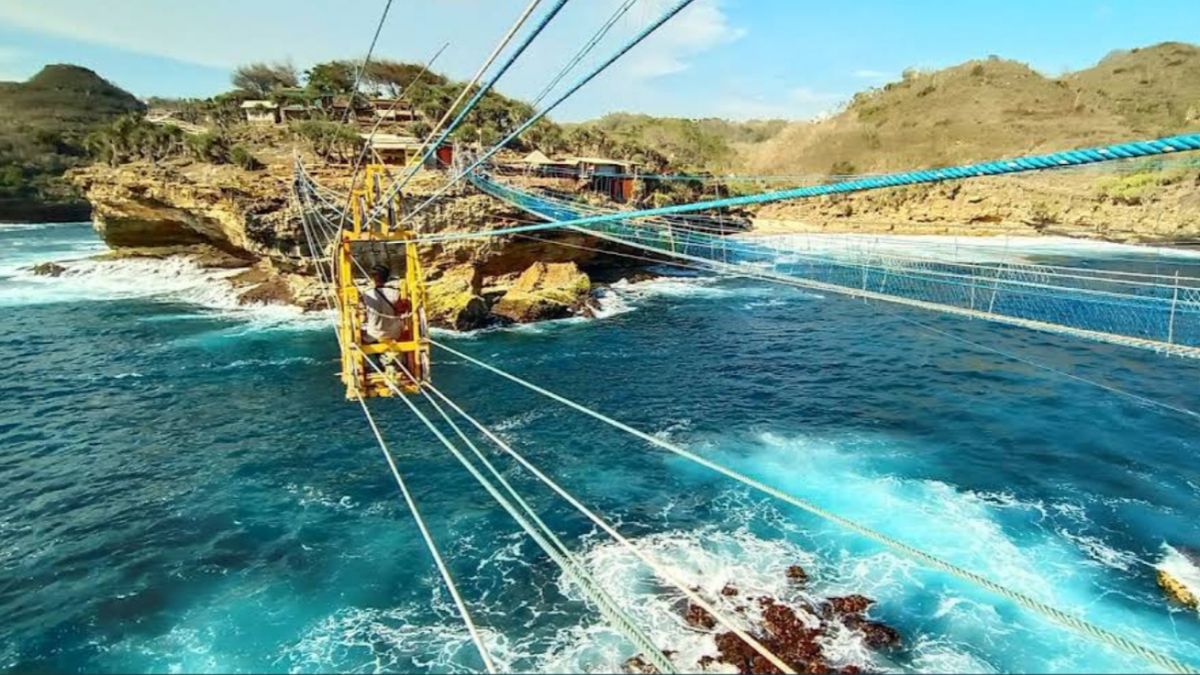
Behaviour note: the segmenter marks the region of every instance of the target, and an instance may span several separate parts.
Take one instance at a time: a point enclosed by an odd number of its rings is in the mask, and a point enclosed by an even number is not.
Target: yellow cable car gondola
[[[341,338],[341,376],[349,399],[392,395],[395,388],[408,393],[417,393],[430,374],[430,348],[425,308],[426,296],[423,276],[413,232],[400,223],[401,197],[396,195],[383,204],[386,169],[383,165],[368,165],[365,171],[364,187],[352,191],[350,227],[342,229],[336,253],[335,275],[340,313],[338,328]],[[364,293],[387,295],[393,308],[394,334],[383,337],[367,335],[366,328],[368,309],[364,301]],[[366,270],[385,269],[395,281],[384,288],[373,287]],[[390,299],[392,289],[398,292],[398,301],[393,304]]]

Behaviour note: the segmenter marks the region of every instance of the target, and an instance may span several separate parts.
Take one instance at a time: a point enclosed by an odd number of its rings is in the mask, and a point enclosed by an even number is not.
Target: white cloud
[[[90,0],[56,0],[52,2],[0,2],[0,21],[32,31],[205,66],[225,68],[248,60],[285,57],[300,45],[303,50],[319,49],[344,38],[337,31],[316,40],[310,29],[302,38],[296,34],[302,18],[315,21],[316,9],[309,7],[296,10],[294,16],[281,15],[276,3],[217,0],[163,3],[155,0],[132,0],[101,2]]]
[[[642,79],[650,79],[665,76],[686,70],[692,57],[721,45],[737,41],[746,34],[746,30],[732,26],[717,0],[698,0],[675,16],[632,52],[627,68],[633,76]],[[643,15],[658,17],[670,8],[677,0],[644,0],[641,4]]]
[[[734,96],[725,97],[718,105],[718,114],[734,119],[763,119],[772,118],[795,119],[818,119],[834,113],[846,98],[843,94],[815,90],[801,86],[785,91],[779,98]]]

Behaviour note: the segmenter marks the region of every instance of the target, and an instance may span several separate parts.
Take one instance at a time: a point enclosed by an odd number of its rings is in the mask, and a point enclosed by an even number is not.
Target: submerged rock
[[[59,278],[66,270],[65,266],[52,262],[46,262],[34,266],[31,271],[36,275]]]
[[[716,620],[710,613],[700,606],[689,602],[684,619],[689,625],[698,628],[712,630],[716,625]]]
[[[875,601],[861,595],[855,594],[849,596],[828,598],[821,607],[823,615],[830,617],[844,617],[854,615],[862,615]]]
[[[585,312],[591,289],[590,278],[573,263],[550,263],[536,262],[528,267],[517,279],[492,309],[493,314],[515,322],[522,323],[543,320],[564,318]]]
[[[328,308],[328,300],[319,280],[312,276],[282,270],[270,260],[264,260],[228,278],[235,290],[239,290],[238,299],[239,304],[288,304],[297,306],[307,311],[319,310]]]
[[[792,565],[787,568],[786,573],[787,578],[792,582],[797,584],[802,585],[808,581],[808,574],[800,565]]]

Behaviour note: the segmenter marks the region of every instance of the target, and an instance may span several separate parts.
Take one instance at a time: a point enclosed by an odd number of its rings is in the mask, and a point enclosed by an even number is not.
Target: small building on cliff
[[[586,183],[590,190],[607,195],[618,203],[626,203],[634,197],[638,166],[636,162],[599,157],[573,157],[568,159],[577,166],[578,180]]]
[[[398,99],[386,98],[371,98],[368,103],[375,118],[385,123],[406,123],[414,121],[416,117],[416,113]]]
[[[637,162],[597,157],[569,157],[562,159],[552,159],[539,150],[534,150],[520,160],[498,166],[498,172],[513,175],[523,175],[556,182],[577,189],[584,189],[605,194],[619,203],[626,203],[634,197],[638,168]]]
[[[424,145],[420,138],[395,134],[383,133],[368,134],[363,132],[360,136],[365,140],[370,140],[372,149],[386,164],[399,165],[404,165],[419,158],[423,151]],[[425,167],[432,169],[447,168],[453,161],[453,145],[444,142],[437,150],[425,163]]]
[[[273,101],[265,100],[246,100],[240,105],[244,118],[248,123],[257,124],[278,124],[280,121],[279,110],[279,105]]]

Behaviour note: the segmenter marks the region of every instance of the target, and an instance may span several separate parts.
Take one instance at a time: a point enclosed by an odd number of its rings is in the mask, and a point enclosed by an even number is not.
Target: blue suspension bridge
[[[688,585],[662,561],[642,549],[436,386],[421,359],[398,360],[399,374],[369,358],[352,328],[355,268],[365,276],[364,264],[350,252],[349,232],[381,247],[404,247],[411,272],[415,247],[456,240],[531,235],[551,230],[580,232],[641,257],[732,275],[923,310],[1190,358],[1200,357],[1200,278],[1033,264],[949,261],[867,245],[848,248],[813,246],[811,239],[733,235],[719,223],[722,210],[768,203],[932,183],[1086,166],[1128,159],[1174,155],[1200,150],[1200,133],[951,167],[868,176],[849,176],[840,181],[650,209],[628,210],[600,207],[505,183],[491,169],[491,158],[693,2],[680,0],[490,147],[469,158],[458,157],[444,184],[415,206],[402,199],[405,186],[569,1],[553,0],[525,35],[513,43],[543,0],[532,0],[428,135],[420,159],[384,184],[379,171],[369,171],[361,189],[355,184],[371,145],[369,137],[353,168],[348,194],[320,185],[298,159],[292,196],[310,254],[332,305],[339,310],[338,342],[361,370],[351,374],[379,382],[379,394],[396,397],[581,590],[596,609],[658,672],[675,672],[678,667],[581,564],[577,554],[551,530],[466,431],[473,429],[632,553],[666,585],[703,609],[781,673],[797,670],[762,644],[744,618],[717,610],[714,601]],[[1198,672],[1160,648],[1077,615],[831,511],[817,503],[720,464],[684,446],[639,429],[429,337],[419,310],[410,353],[434,348],[758,492],[837,525],[926,566],[996,594],[1057,625],[1171,672]],[[415,218],[462,182],[529,215],[529,222],[468,232],[420,232],[409,229]],[[392,450],[378,428],[365,390],[348,388],[360,407],[487,672],[497,666],[420,512]],[[552,78],[536,99],[542,103],[580,65],[636,0],[625,0]],[[1032,362],[1035,366],[1198,420],[1200,414]],[[388,0],[361,68],[365,70],[391,4]],[[422,280],[410,277],[414,299],[423,297]]]

